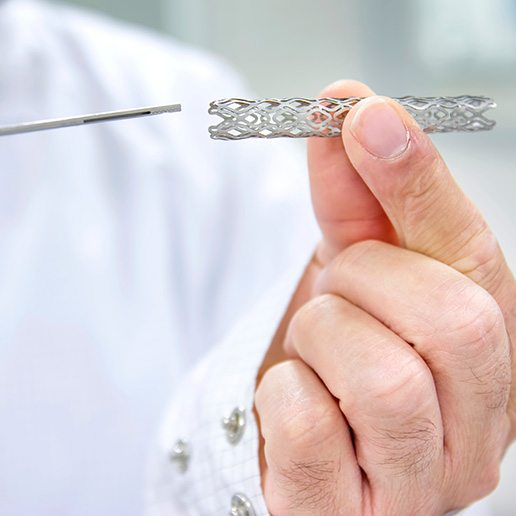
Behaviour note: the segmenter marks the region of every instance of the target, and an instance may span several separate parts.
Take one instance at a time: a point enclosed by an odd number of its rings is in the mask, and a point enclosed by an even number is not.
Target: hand
[[[324,236],[301,283],[290,312],[285,319],[286,336],[281,328],[264,365],[265,373],[256,392],[256,408],[263,438],[262,479],[266,503],[273,516],[313,515],[344,516],[437,516],[467,505],[491,492],[497,484],[501,457],[516,435],[516,388],[512,380],[515,367],[511,342],[516,342],[516,284],[496,240],[478,211],[457,186],[432,143],[400,105],[389,99],[375,98],[359,102],[344,121],[342,139],[312,139],[308,149],[313,206]],[[337,82],[321,94],[329,97],[368,96],[373,92],[357,82]],[[290,358],[275,365],[285,349]]]

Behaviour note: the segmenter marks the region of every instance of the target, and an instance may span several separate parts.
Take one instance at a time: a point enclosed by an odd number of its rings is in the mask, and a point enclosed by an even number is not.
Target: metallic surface
[[[220,116],[223,120],[218,124],[209,128],[211,138],[221,140],[235,140],[255,137],[264,138],[290,137],[295,138],[314,137],[331,137],[340,135],[343,121],[347,113],[362,99],[355,97],[343,99],[324,98],[316,99],[297,98],[250,100],[233,98],[214,101],[210,104],[209,113]],[[495,102],[490,98],[478,96],[440,97],[408,97],[394,98],[412,115],[425,132],[479,131],[492,129],[496,123],[483,115],[486,110],[496,107]]]
[[[175,444],[170,454],[170,459],[176,468],[179,473],[184,473],[187,471],[188,467],[191,457],[191,448],[188,442],[183,439],[179,439]]]
[[[232,506],[228,516],[257,516],[251,503],[246,496],[240,493],[236,493],[232,498]]]
[[[233,410],[232,414],[228,417],[224,417],[222,421],[222,426],[226,433],[226,437],[229,443],[233,445],[238,444],[242,438],[245,430],[246,422],[246,415],[244,407],[238,407]]]
[[[55,119],[3,126],[0,126],[0,136],[12,135],[15,134],[61,128],[103,122],[120,120],[139,117],[156,115],[181,111],[181,104],[173,104],[171,105],[165,105],[139,108],[127,110],[122,110],[86,115]]]

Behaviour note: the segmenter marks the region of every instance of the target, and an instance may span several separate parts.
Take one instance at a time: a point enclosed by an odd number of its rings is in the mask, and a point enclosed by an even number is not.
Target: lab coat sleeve
[[[252,409],[257,372],[310,256],[300,256],[299,262],[273,287],[263,296],[249,313],[240,320],[222,343],[214,348],[179,388],[167,414],[158,439],[158,445],[150,465],[146,516],[225,516],[230,513],[233,495],[243,494],[251,503],[256,516],[264,516],[268,514],[261,492],[258,459],[258,432]],[[245,418],[242,436],[238,443],[229,443],[227,430],[223,428],[222,419],[230,417],[235,409],[240,409]],[[185,459],[186,471],[181,472],[177,462],[171,459],[174,446],[181,440],[188,443],[190,457]]]

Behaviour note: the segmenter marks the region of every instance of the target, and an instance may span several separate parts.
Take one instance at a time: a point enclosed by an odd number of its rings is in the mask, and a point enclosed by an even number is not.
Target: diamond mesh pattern
[[[298,98],[250,100],[233,98],[214,101],[210,104],[209,113],[220,116],[223,120],[218,124],[209,128],[211,138],[222,140],[244,139],[253,137],[264,138],[289,137],[297,138],[306,137],[331,137],[340,135],[344,118],[354,105],[362,99],[354,97],[343,99],[334,99],[330,98],[312,99]],[[419,97],[408,96],[396,99],[415,119],[425,132],[477,131],[493,129],[495,122],[486,118],[483,113],[488,109],[496,107],[495,102],[490,98],[478,96],[440,97]]]

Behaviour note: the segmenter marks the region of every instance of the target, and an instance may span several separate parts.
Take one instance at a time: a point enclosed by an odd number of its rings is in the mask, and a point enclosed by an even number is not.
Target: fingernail
[[[370,154],[382,159],[391,159],[397,157],[403,153],[408,146],[409,140],[409,133],[405,125],[397,112],[387,101],[380,99],[372,99],[369,101],[364,101],[360,106],[351,124],[350,129],[353,135]]]

